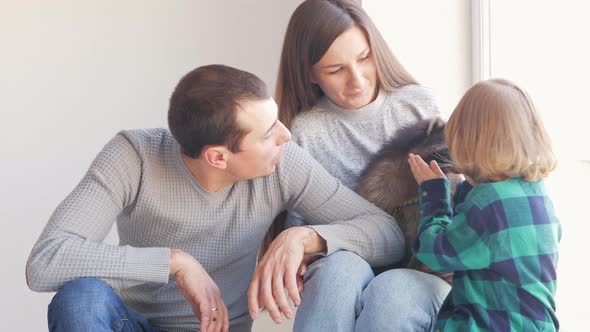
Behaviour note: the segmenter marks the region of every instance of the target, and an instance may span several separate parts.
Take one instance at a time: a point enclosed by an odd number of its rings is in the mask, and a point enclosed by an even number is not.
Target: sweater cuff
[[[447,179],[443,178],[438,178],[434,179],[428,180],[422,183],[419,188],[419,195],[420,201],[430,201],[430,202],[442,200],[446,200],[450,199],[450,195],[451,191],[450,183]]]
[[[450,210],[451,204],[451,189],[450,182],[445,178],[438,178],[425,181],[419,186],[419,200],[421,216],[446,215],[452,215]]]
[[[347,235],[346,231],[342,230],[338,227],[332,227],[332,225],[315,225],[311,226],[308,226],[316,231],[326,242],[326,252],[320,253],[324,255],[329,255],[335,252],[346,249],[346,243],[345,239]]]
[[[153,247],[143,248],[138,248],[129,246],[125,246],[125,270],[128,277],[129,286],[135,285],[134,281],[140,280],[146,282],[164,285],[168,283],[170,268],[170,248],[164,248]]]

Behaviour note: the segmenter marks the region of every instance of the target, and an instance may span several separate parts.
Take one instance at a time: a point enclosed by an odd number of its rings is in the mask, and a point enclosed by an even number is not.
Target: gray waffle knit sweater
[[[403,236],[394,220],[344,186],[296,144],[287,143],[284,155],[273,175],[252,180],[238,182],[212,194],[205,191],[182,162],[179,146],[168,130],[162,129],[122,131],[112,139],[98,155],[77,187],[56,209],[33,249],[27,265],[28,285],[35,291],[57,291],[65,282],[81,277],[97,277],[111,285],[126,303],[143,314],[155,325],[170,331],[194,330],[198,328],[198,321],[169,274],[170,248],[179,248],[193,255],[203,266],[219,287],[229,311],[231,325],[249,320],[246,293],[255,265],[257,250],[268,228],[276,215],[286,209],[293,209],[303,215],[327,242],[328,254],[340,250],[351,250],[375,265],[384,265],[400,259],[404,249]],[[116,221],[120,240],[120,246],[104,244],[104,239]]]
[[[371,103],[359,109],[354,110],[344,109],[336,105],[328,98],[324,97],[310,110],[302,113],[295,118],[292,131],[294,141],[316,158],[329,173],[341,180],[344,185],[355,190],[360,176],[376,152],[401,128],[414,124],[419,120],[438,115],[438,109],[433,96],[429,89],[419,85],[408,85],[398,89],[392,93],[380,92],[377,98]]]
[[[380,92],[373,102],[361,108],[355,110],[345,109],[336,105],[329,98],[324,97],[311,109],[298,115],[295,119],[292,128],[293,140],[307,151],[331,174],[337,178],[350,189],[355,190],[361,175],[372,158],[379,150],[399,129],[413,124],[422,119],[428,118],[439,114],[435,100],[429,89],[419,85],[408,85],[398,89],[392,93]],[[294,211],[290,211],[287,220],[287,226],[299,226],[307,223],[303,217]]]

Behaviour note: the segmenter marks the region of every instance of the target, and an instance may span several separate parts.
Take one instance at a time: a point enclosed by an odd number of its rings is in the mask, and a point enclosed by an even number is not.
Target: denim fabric
[[[48,308],[48,321],[49,331],[61,331],[65,332],[74,331],[106,331],[137,332],[141,331],[150,332],[160,332],[160,330],[154,327],[140,314],[125,305],[112,289],[106,283],[94,278],[84,278],[68,282],[57,292]]]
[[[433,275],[409,269],[395,269],[384,272],[375,277],[373,271],[367,262],[355,254],[347,251],[340,251],[319,260],[310,265],[308,271],[304,277],[304,287],[301,304],[297,311],[293,331],[327,331],[331,332],[350,331],[433,331],[438,311],[451,288],[445,281]]]

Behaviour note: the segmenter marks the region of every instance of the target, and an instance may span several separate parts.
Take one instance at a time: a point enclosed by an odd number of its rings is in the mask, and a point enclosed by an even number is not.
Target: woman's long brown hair
[[[416,80],[409,74],[393,54],[372,21],[359,4],[351,0],[307,0],[297,7],[290,19],[284,39],[277,79],[275,97],[279,111],[279,120],[290,130],[294,118],[298,114],[311,108],[325,94],[318,86],[311,83],[312,66],[320,60],[337,37],[354,26],[361,27],[369,42],[377,69],[377,75],[380,89],[390,92],[404,85],[417,84]],[[272,241],[285,227],[286,213],[281,213],[272,224],[264,240],[258,258],[262,258]]]

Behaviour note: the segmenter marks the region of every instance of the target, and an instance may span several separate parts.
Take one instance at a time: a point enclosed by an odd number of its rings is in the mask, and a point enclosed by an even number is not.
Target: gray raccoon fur
[[[418,186],[411,172],[408,162],[408,153],[419,154],[427,162],[435,159],[447,175],[452,172],[449,155],[444,136],[445,123],[440,117],[421,121],[412,126],[401,129],[381,149],[370,162],[361,176],[357,189],[360,195],[388,213],[394,216],[404,234],[406,241],[406,254],[403,260],[393,267],[406,267],[431,272],[412,257],[411,249],[416,236],[419,223]],[[447,274],[436,274],[448,281]],[[457,182],[451,177],[452,182]]]

